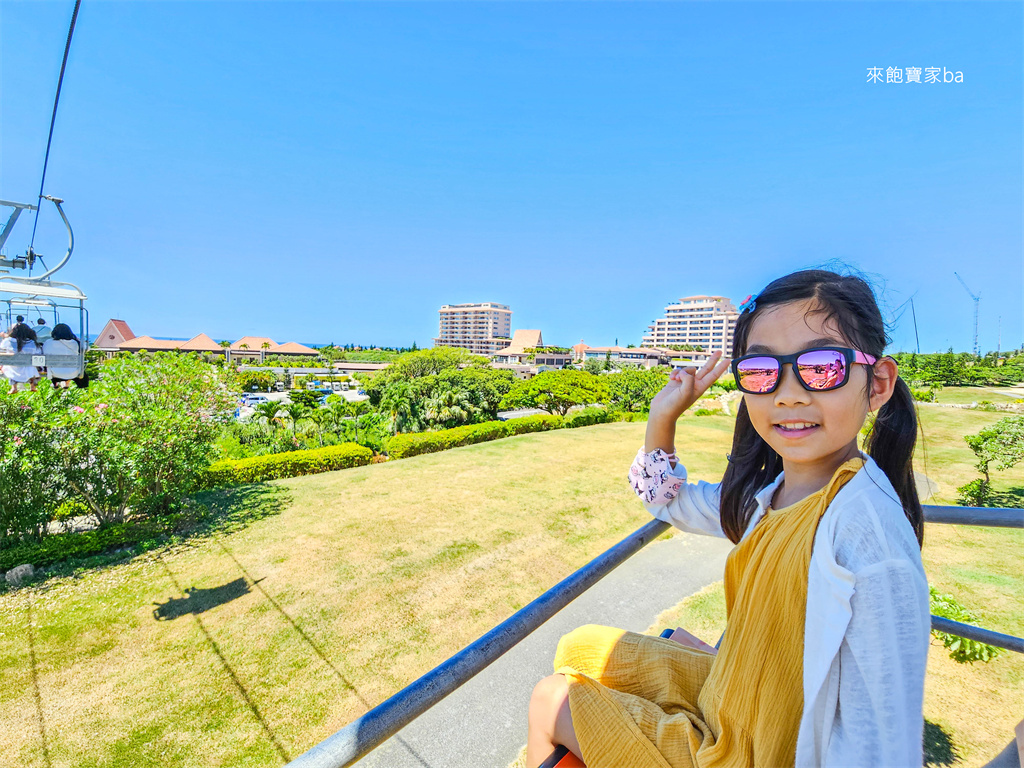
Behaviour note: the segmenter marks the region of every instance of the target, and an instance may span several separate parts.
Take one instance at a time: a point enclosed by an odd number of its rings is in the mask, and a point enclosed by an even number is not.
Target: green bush
[[[493,421],[430,432],[414,433],[400,433],[391,438],[387,445],[387,451],[391,459],[397,459],[447,450],[451,448],[479,443],[516,435],[560,428],[564,420],[559,416],[536,415],[504,421]]]
[[[208,488],[226,485],[255,483],[270,480],[324,472],[371,464],[373,454],[371,449],[352,443],[309,450],[290,451],[286,453],[267,455],[235,460],[223,460],[213,463],[206,471],[203,485]]]
[[[145,539],[152,538],[161,532],[160,527],[153,523],[141,525],[126,523],[118,523],[105,528],[73,533],[53,534],[34,544],[23,544],[0,551],[0,571],[6,571],[22,564],[31,564],[36,567],[46,566],[73,557],[83,557],[100,553],[113,548],[134,544]]]
[[[616,413],[603,408],[586,408],[582,410],[571,413],[564,418],[563,425],[564,428],[574,428],[612,422],[616,420]]]
[[[989,482],[982,478],[977,478],[964,485],[957,488],[959,496],[958,501],[961,505],[975,507],[984,507],[988,506],[991,491]]]
[[[649,414],[645,412],[614,412],[614,421],[627,422],[640,422],[648,420]]]
[[[510,436],[513,432],[506,422],[493,421],[424,433],[398,433],[387,442],[387,451],[390,459],[400,459],[427,453],[440,452],[451,448],[488,441]]]
[[[932,630],[932,634],[950,651],[950,658],[959,663],[972,663],[976,661],[988,662],[999,653],[999,648],[973,640]],[[976,624],[979,618],[958,603],[951,595],[939,593],[933,587],[929,587],[930,595],[930,609],[934,615],[963,623]]]
[[[935,389],[912,389],[911,392],[914,400],[921,402],[935,402],[936,398]]]
[[[698,416],[711,416],[720,414],[721,412],[715,409],[697,408],[692,413],[693,415]]]
[[[547,431],[563,427],[563,418],[557,415],[536,414],[532,416],[510,419],[505,422],[512,430],[511,435],[517,435],[540,431]]]

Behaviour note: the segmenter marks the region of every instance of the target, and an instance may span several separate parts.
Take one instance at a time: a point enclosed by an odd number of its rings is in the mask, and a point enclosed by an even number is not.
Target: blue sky
[[[1018,3],[489,3],[109,2],[83,1],[57,119],[45,192],[63,197],[78,240],[72,263],[61,273],[88,293],[94,333],[111,315],[126,320],[139,335],[188,337],[203,331],[219,339],[264,334],[281,341],[431,345],[441,304],[493,300],[511,305],[513,328],[541,328],[548,343],[638,343],[648,323],[682,295],[712,293],[741,299],[781,273],[838,259],[872,275],[890,310],[914,296],[922,351],[971,348],[972,302],[952,273],[956,269],[981,298],[980,346],[995,349],[1000,315],[1003,349],[1022,345],[1022,228],[1022,5]],[[73,2],[2,2],[0,16],[0,198],[30,201],[37,194],[54,89]],[[867,83],[867,67],[936,67],[963,72],[963,83]],[[46,255],[62,253],[64,235],[54,212],[44,210],[35,247]],[[914,347],[909,311],[893,328],[894,349]],[[31,224],[20,223],[7,252],[25,251]]]

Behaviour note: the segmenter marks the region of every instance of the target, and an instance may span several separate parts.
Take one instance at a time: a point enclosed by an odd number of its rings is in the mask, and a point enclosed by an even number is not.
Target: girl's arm
[[[922,765],[923,702],[925,671],[929,643],[930,623],[927,584],[922,573],[911,561],[901,559],[878,563],[856,574],[855,590],[851,600],[851,620],[838,655],[837,714],[823,766]]]
[[[720,504],[719,485],[705,482],[686,484],[686,469],[677,463],[674,446],[676,423],[680,415],[698,399],[729,366],[721,352],[714,352],[702,368],[695,372],[678,368],[673,370],[666,385],[652,400],[644,448],[639,451],[630,469],[629,480],[650,514],[683,530],[724,537],[720,522]]]
[[[670,374],[668,384],[652,399],[647,426],[644,451],[648,454],[660,448],[668,454],[674,454],[674,446],[676,422],[683,412],[699,399],[704,393],[728,368],[729,362],[719,350],[710,355],[705,365],[695,372],[689,369],[675,368]]]

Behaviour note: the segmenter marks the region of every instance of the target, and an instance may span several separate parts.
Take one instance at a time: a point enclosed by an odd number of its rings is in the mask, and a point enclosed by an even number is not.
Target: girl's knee
[[[565,666],[571,667],[585,674],[595,675],[595,671],[590,669],[595,661],[600,665],[608,653],[625,633],[622,629],[592,624],[582,626],[563,636],[559,641],[555,655],[554,666],[556,670]]]
[[[531,722],[542,727],[550,732],[561,708],[567,704],[568,698],[568,683],[564,675],[554,674],[543,679],[534,687],[531,697],[529,708],[529,717]]]

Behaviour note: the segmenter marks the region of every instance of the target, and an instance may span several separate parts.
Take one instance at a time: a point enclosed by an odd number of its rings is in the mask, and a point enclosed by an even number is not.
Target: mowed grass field
[[[278,482],[204,500],[250,511],[255,521],[233,533],[0,595],[0,766],[280,766],[420,676],[649,519],[625,479],[646,425],[623,423],[529,435],[383,464]],[[684,417],[684,429],[694,449],[690,467],[695,477],[716,478],[723,471],[732,422],[724,417]]]
[[[643,439],[644,423],[607,425],[528,435],[380,465],[266,484],[203,497],[249,523],[225,533],[0,595],[0,766],[264,766],[293,758],[446,658],[649,519],[625,481],[626,470]],[[926,566],[934,583],[980,613],[984,624],[1024,635],[1011,610],[1020,604],[1020,535],[932,526],[927,533]],[[955,487],[974,477],[971,454],[960,437],[998,419],[1001,414],[936,408],[922,410],[928,451],[917,467],[937,482],[939,503],[955,502]],[[731,438],[730,417],[683,417],[677,444],[694,479],[720,479]],[[948,693],[965,720],[1004,701],[970,684],[975,675],[1010,669],[985,683],[991,689],[1021,691],[1021,665],[1004,655],[985,668],[952,665]],[[960,720],[940,721],[947,730],[967,761],[973,753],[961,735]],[[973,731],[1001,733],[999,718],[987,716]],[[1024,485],[1024,475],[1005,472],[1001,485]],[[933,658],[928,694],[933,698],[936,663]],[[1007,719],[1022,711],[1019,693]]]

